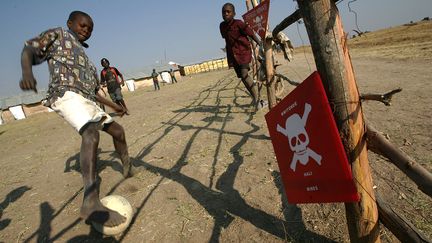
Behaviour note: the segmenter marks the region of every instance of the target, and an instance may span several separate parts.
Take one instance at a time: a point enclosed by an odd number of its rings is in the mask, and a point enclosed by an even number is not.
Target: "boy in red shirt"
[[[108,91],[109,94],[113,102],[124,107],[126,116],[130,114],[127,107],[124,101],[123,96],[121,90],[121,86],[124,86],[124,81],[123,76],[115,67],[111,67],[110,64],[109,60],[105,58],[101,58],[101,64],[103,67],[103,69],[100,74],[100,80],[102,85],[107,87]],[[121,78],[121,82],[120,83],[119,77]]]
[[[235,13],[235,6],[231,3],[225,3],[222,8],[222,16],[224,21],[220,23],[220,32],[226,43],[226,49],[228,64],[230,68],[234,68],[238,78],[240,78],[252,97],[255,107],[258,108],[260,104],[258,100],[258,90],[257,86],[248,74],[249,68],[250,70],[249,63],[251,62],[252,56],[251,43],[247,37],[251,38],[259,45],[260,41],[251,28],[241,20],[237,19],[234,19]]]

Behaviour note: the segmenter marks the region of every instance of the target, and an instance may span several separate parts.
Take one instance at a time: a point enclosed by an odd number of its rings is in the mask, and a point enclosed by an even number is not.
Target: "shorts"
[[[111,98],[112,101],[115,102],[123,99],[123,97],[121,92],[121,88],[117,88],[114,92],[110,93],[109,94]]]
[[[238,78],[241,78],[241,70],[243,69],[247,69],[249,72],[250,68],[248,63],[244,64],[234,64],[234,66],[233,67],[236,73]]]
[[[100,129],[102,129],[103,125],[112,123],[114,121],[112,117],[100,108],[98,104],[74,92],[70,91],[66,91],[64,95],[58,98],[51,104],[51,108],[58,114],[62,117],[77,131],[81,134],[83,128],[85,128],[87,123],[94,122],[100,122]]]

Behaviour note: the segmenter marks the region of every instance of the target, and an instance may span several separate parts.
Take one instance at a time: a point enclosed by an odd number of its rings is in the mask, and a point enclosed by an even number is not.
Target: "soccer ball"
[[[124,231],[129,225],[132,219],[133,214],[133,210],[131,204],[127,200],[127,199],[121,196],[117,195],[110,195],[101,199],[101,203],[106,207],[112,210],[117,212],[126,218],[126,221],[119,225],[112,227],[105,226],[95,223],[91,223],[96,230],[105,235],[116,235]]]

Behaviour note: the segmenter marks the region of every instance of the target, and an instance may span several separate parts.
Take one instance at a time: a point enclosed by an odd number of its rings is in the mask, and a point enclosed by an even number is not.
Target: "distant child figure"
[[[170,69],[170,74],[172,82],[173,85],[175,81],[176,84],[177,82],[177,78],[176,80],[175,74],[173,70],[174,69]]]
[[[102,85],[107,87],[109,95],[110,95],[112,101],[117,104],[122,106],[126,110],[125,114],[129,115],[129,113],[126,105],[123,98],[121,90],[121,86],[124,86],[124,79],[122,74],[115,67],[111,67],[110,64],[109,60],[105,58],[101,58],[101,64],[103,67],[103,69],[100,74],[101,79],[101,83]],[[119,78],[120,76],[121,80],[120,82]]]
[[[155,70],[154,68],[153,71],[151,75],[151,76],[153,79],[154,87],[155,91],[157,90],[161,90],[160,89],[158,78],[159,75]]]
[[[230,68],[234,68],[238,78],[240,78],[252,97],[254,105],[257,107],[262,103],[257,100],[259,99],[258,88],[252,79],[248,74],[249,68],[250,70],[249,63],[251,62],[252,56],[251,44],[247,37],[252,38],[258,45],[260,41],[251,28],[241,20],[237,19],[234,19],[235,13],[235,6],[231,3],[225,3],[222,8],[222,16],[224,21],[219,24],[220,32],[226,43],[227,62]]]
[[[99,141],[99,130],[103,130],[112,136],[115,149],[120,156],[123,166],[123,176],[127,178],[130,174],[131,166],[123,127],[116,122],[95,103],[95,100],[113,109],[121,116],[126,112],[124,108],[104,98],[99,92],[99,84],[96,68],[83,50],[89,46],[84,42],[92,35],[93,25],[92,18],[86,13],[79,11],[73,11],[67,21],[68,30],[60,27],[45,31],[37,37],[26,42],[21,55],[22,77],[20,84],[21,90],[32,90],[36,92],[36,82],[32,70],[32,66],[47,61],[50,75],[50,79],[46,105],[50,107],[70,124],[81,135],[82,139],[80,154],[80,164],[84,186],[83,201],[79,215],[88,222],[94,222],[108,226],[116,226],[125,221],[125,217],[103,206],[100,201],[96,167],[97,152]]]

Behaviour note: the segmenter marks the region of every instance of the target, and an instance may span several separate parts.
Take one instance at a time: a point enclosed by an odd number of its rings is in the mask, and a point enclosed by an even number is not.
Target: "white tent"
[[[171,76],[169,72],[165,71],[160,74],[161,75],[161,79],[165,82],[167,83],[171,83],[172,82],[171,80]]]
[[[135,81],[132,79],[128,79],[130,80],[125,80],[126,85],[129,91],[134,91],[135,89]]]
[[[18,120],[25,119],[26,117],[21,105],[19,105],[15,106],[9,107],[9,110],[12,114],[16,120]]]

